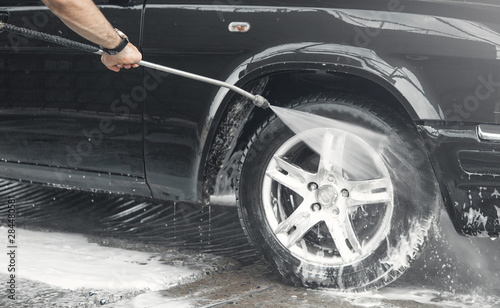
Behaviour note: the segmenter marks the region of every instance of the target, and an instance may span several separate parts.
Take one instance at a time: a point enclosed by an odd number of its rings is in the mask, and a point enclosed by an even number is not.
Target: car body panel
[[[142,79],[140,71],[130,71],[116,76],[101,64],[100,57],[9,33],[1,36],[0,51],[0,77],[2,81],[0,113],[0,142],[2,165],[5,177],[89,189],[103,189],[98,181],[88,180],[102,175],[125,178],[119,181],[145,184],[143,166],[142,111],[141,102],[134,101],[132,89]],[[67,28],[57,17],[38,1],[26,1],[21,5],[8,9],[0,8],[0,11],[8,11],[8,23],[81,41],[80,37]],[[103,13],[116,16],[114,19],[134,42],[139,40],[142,5],[126,8],[114,6],[102,6]],[[113,191],[133,193],[135,188],[128,188],[123,185],[110,185],[112,181],[106,181]],[[151,194],[147,188],[141,192]],[[30,165],[33,172],[26,172]]]
[[[444,125],[440,123],[426,123],[419,126],[430,154],[431,161],[434,166],[448,212],[456,229],[463,234],[479,236],[498,236],[500,231],[500,155],[500,143],[487,141],[478,137],[478,125]]]
[[[412,125],[418,125],[441,187],[447,208],[458,230],[468,234],[498,235],[497,189],[500,185],[497,175],[479,167],[481,163],[494,164],[498,158],[493,152],[500,150],[498,142],[480,140],[477,133],[477,124],[500,125],[500,6],[493,1],[406,1],[402,0],[326,1],[237,1],[149,0],[145,1],[116,1],[97,1],[111,22],[126,33],[142,49],[145,60],[225,81],[245,88],[273,83],[277,76],[297,72],[352,76],[372,83],[388,94],[404,109]],[[138,69],[115,74],[107,72],[96,57],[35,41],[16,46],[3,35],[0,41],[0,76],[3,102],[0,108],[2,157],[9,171],[4,170],[3,176],[89,189],[98,189],[152,196],[161,199],[202,202],[205,187],[209,193],[234,195],[234,172],[246,133],[259,126],[260,110],[246,108],[215,167],[208,165],[218,150],[214,145],[239,97],[226,89],[146,69]],[[34,1],[19,6],[8,0],[0,11],[9,11],[9,22],[22,26],[24,17],[33,18],[42,8]],[[80,39],[50,14],[50,19],[39,29],[73,39]],[[69,179],[71,173],[81,176],[105,174],[116,179],[88,184],[88,181]],[[244,22],[250,25],[248,32],[234,33],[227,26],[232,22]],[[281,98],[268,88],[263,93],[274,98],[273,105],[287,105],[290,100]],[[467,201],[467,193],[485,191],[480,201]],[[39,166],[35,176],[26,171],[30,165]],[[45,172],[45,168],[52,168],[57,177]],[[319,86],[327,90],[332,86],[325,82]],[[480,220],[488,215],[487,223],[473,223]],[[218,179],[219,183],[207,183],[208,179]],[[286,87],[280,91],[295,93]]]

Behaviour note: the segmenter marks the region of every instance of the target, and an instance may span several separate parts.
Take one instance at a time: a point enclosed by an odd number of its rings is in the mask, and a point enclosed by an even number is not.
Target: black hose
[[[60,45],[71,48],[77,49],[83,51],[97,54],[101,54],[101,49],[97,47],[90,45],[74,41],[57,36],[44,33],[24,28],[1,22],[0,23],[0,30],[4,30],[27,37],[29,37],[41,40]]]

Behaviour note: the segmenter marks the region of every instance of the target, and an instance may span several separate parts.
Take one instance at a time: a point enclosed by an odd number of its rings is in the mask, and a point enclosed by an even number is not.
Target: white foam
[[[424,288],[419,288],[407,286],[400,286],[394,284],[375,291],[371,291],[362,293],[345,293],[321,290],[324,296],[340,297],[347,301],[354,306],[361,307],[391,307],[395,306],[391,302],[384,303],[384,301],[395,301],[414,302],[422,304],[426,304],[438,307],[466,308],[475,307],[490,308],[497,307],[495,298],[489,298],[472,294],[458,294],[450,292],[440,292],[436,290]]]
[[[173,308],[171,307],[180,308],[190,308],[195,307],[196,298],[192,298],[188,299],[184,298],[175,299],[162,296],[159,292],[151,292],[142,294],[134,298],[130,301],[124,301],[114,304],[113,308]]]
[[[159,290],[186,280],[198,273],[191,269],[162,263],[160,254],[134,251],[116,248],[104,247],[94,243],[88,243],[86,238],[82,235],[51,232],[35,232],[17,228],[16,233],[17,254],[16,267],[16,277],[43,282],[52,285],[74,290],[80,288],[87,288],[107,290],[139,290],[144,289]],[[3,248],[7,246],[7,228],[0,226],[0,236]],[[9,264],[6,253],[0,253],[0,264]],[[9,274],[6,266],[0,266],[0,273]]]

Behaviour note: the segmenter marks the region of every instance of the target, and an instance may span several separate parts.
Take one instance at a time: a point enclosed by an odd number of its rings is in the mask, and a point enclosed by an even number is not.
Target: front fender
[[[392,94],[399,100],[410,116],[415,119],[440,119],[439,113],[428,100],[416,76],[406,69],[392,66],[378,56],[374,51],[367,49],[335,44],[310,43],[280,45],[263,51],[240,65],[226,81],[247,89],[252,89],[253,94],[261,94],[267,82],[267,77],[280,72],[291,71],[321,71],[335,73],[344,73],[361,77],[376,83]],[[206,155],[206,160],[203,176],[203,183],[202,192],[204,202],[232,204],[234,192],[236,170],[242,149],[236,143],[248,118],[252,112],[251,101],[234,99],[227,89],[220,88],[211,107],[211,115],[204,130],[208,134],[211,122],[219,117],[219,124],[213,139],[213,143]],[[222,109],[226,109],[226,114],[222,116]],[[226,146],[221,146],[221,140]],[[232,135],[227,136],[230,130]]]
[[[266,50],[256,55],[247,68],[249,76],[262,76],[285,70],[310,70],[352,74],[377,83],[395,96],[414,119],[428,119],[437,120],[442,119],[440,112],[428,99],[417,76],[404,67],[393,66],[377,55],[375,51],[364,48],[335,44],[328,44],[308,42],[304,43],[280,45]]]

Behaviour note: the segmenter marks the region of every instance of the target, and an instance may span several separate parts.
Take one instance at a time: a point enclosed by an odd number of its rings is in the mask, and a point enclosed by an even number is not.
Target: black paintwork
[[[308,93],[331,90],[360,91],[407,113],[409,123],[419,127],[441,186],[447,208],[457,228],[467,234],[498,235],[500,204],[496,190],[500,190],[498,171],[500,143],[480,141],[475,130],[478,123],[500,125],[500,7],[494,0],[472,1],[406,1],[402,0],[328,1],[229,1],[104,0],[96,1],[113,24],[126,33],[143,52],[144,59],[247,87],[266,77],[265,97],[275,104],[284,105],[292,99]],[[164,199],[200,202],[205,198],[203,191],[221,195],[234,193],[234,167],[246,135],[254,129],[266,112],[253,109],[243,116],[230,151],[218,162],[225,161],[221,171],[206,164],[213,161],[213,140],[220,140],[228,110],[235,104],[236,95],[213,86],[140,68],[115,74],[105,69],[97,57],[38,41],[26,40],[3,33],[0,37],[0,147],[1,151],[0,176],[90,190],[102,190]],[[37,1],[2,1],[0,17],[11,23],[82,41]],[[234,21],[251,23],[248,33],[230,33],[227,25]],[[203,181],[218,178],[217,183]]]
[[[476,125],[465,124],[461,125],[448,125],[444,124],[430,124],[418,126],[424,136],[431,160],[436,169],[436,175],[439,181],[448,211],[456,228],[466,234],[473,235],[497,235],[500,231],[499,219],[500,205],[500,187],[499,183],[500,169],[499,143],[495,143],[480,141],[477,136]]]
[[[141,81],[141,71],[128,71],[118,75],[107,70],[95,55],[87,54],[42,42],[6,33],[1,36],[0,46],[1,60],[0,73],[2,102],[0,107],[1,135],[0,142],[3,176],[8,178],[23,179],[72,187],[77,187],[83,184],[83,188],[99,190],[104,185],[115,186],[118,192],[133,193],[134,189],[149,194],[149,189],[135,188],[137,183],[145,183],[143,163],[142,104],[123,97],[131,96],[131,90]],[[81,41],[79,37],[71,31],[38,1],[25,1],[22,6],[9,9],[0,9],[9,13],[8,19],[9,23]],[[139,41],[141,11],[142,5],[128,9],[112,18],[135,41]],[[116,8],[104,8],[102,12],[117,12]]]

